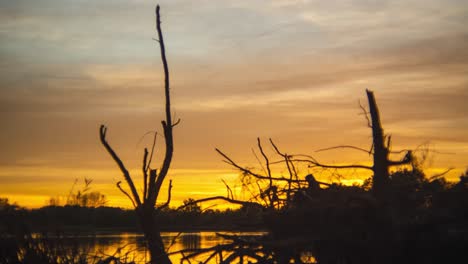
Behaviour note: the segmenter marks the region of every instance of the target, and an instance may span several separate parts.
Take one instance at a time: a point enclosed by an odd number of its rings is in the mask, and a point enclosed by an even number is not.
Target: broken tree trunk
[[[390,167],[410,164],[414,158],[411,150],[408,150],[405,155],[401,160],[397,161],[390,160],[389,156],[391,145],[391,136],[385,136],[380,119],[379,111],[373,92],[369,90],[366,90],[369,106],[369,110],[371,118],[371,123],[373,142],[373,183],[372,190],[377,199],[381,199],[386,197],[390,176]]]
[[[371,123],[373,142],[373,147],[374,151],[373,158],[373,185],[372,189],[375,195],[379,196],[383,194],[389,178],[389,152],[388,148],[385,144],[385,137],[381,123],[379,111],[373,92],[369,90],[366,90],[367,98],[368,98],[369,110],[371,118]]]

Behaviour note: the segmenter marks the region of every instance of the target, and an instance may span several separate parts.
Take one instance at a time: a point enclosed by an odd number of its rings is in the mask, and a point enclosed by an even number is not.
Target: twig
[[[178,207],[176,210],[180,210],[185,208],[194,204],[210,201],[215,200],[222,200],[226,201],[230,203],[242,205],[257,205],[261,206],[260,204],[253,202],[243,201],[232,199],[222,196],[215,196],[213,197],[205,198],[197,200],[194,200],[188,203]]]
[[[443,176],[454,169],[455,168],[450,168],[441,173],[437,174],[434,175],[429,178],[430,182],[431,181],[435,180]]]
[[[270,162],[267,156],[263,150],[261,143],[260,138],[257,138],[257,141],[258,147],[263,157],[264,157],[267,170],[267,175],[270,179],[269,184],[270,182],[270,187],[272,186],[272,182],[271,177],[272,176],[270,166]]]
[[[252,150],[252,153],[256,159],[263,172],[263,173],[267,174],[267,172],[259,158],[254,149],[255,148],[250,149]]]
[[[342,169],[350,169],[348,168],[363,169],[372,170],[372,167],[370,166],[361,165],[357,164],[345,165],[334,165],[322,164],[316,161],[309,160],[305,159],[292,159],[292,161],[297,162],[303,162],[313,164],[308,166],[310,167],[308,168],[317,167],[325,168]]]
[[[365,152],[369,154],[369,155],[373,153],[369,150],[368,150],[358,147],[350,145],[339,145],[341,146],[337,146],[326,148],[320,149],[315,151],[315,152],[319,152],[331,150],[343,148],[348,148],[357,150]]]
[[[127,196],[130,200],[135,208],[137,207],[137,206],[131,196],[120,186],[121,182],[120,180],[119,182],[116,183],[118,184],[116,184],[119,190]]]
[[[226,183],[224,179],[221,179],[222,183],[223,182],[227,189],[227,197],[231,199],[234,199],[234,196],[232,191],[228,184]]]
[[[147,172],[150,168],[150,167],[152,160],[156,144],[157,138],[157,134],[158,136],[157,132],[155,132],[152,145],[150,157],[148,162],[147,163],[147,167],[145,169]]]
[[[267,174],[269,183],[269,188],[267,189],[271,189],[273,185],[272,172],[271,174],[270,162],[262,147],[261,143],[260,138],[257,138],[257,144],[260,151],[265,160],[265,162],[267,170]],[[274,202],[271,195],[270,196],[270,192],[269,192],[265,194],[267,194],[269,205],[270,209],[274,207]],[[262,190],[260,189],[259,189],[260,191]]]
[[[172,180],[169,181],[168,192],[168,197],[166,203],[165,203],[158,208],[158,210],[160,210],[169,206],[171,198],[171,191],[173,186],[172,185]]]
[[[146,147],[144,150],[143,163],[142,167],[143,177],[143,184],[144,188],[143,193],[143,199],[145,200],[147,196],[148,173],[147,172],[147,165],[148,151]]]
[[[181,120],[179,117],[176,122],[172,124],[172,127],[174,127],[178,125],[181,121]]]
[[[69,204],[70,202],[70,198],[73,192],[74,188],[76,185],[78,181],[78,178],[75,178],[75,180],[69,192],[66,203]]]
[[[367,122],[367,126],[370,128],[372,128],[371,122],[369,117],[369,113],[366,109],[361,103],[359,100],[359,106],[362,110]]]
[[[242,167],[237,164],[225,154],[218,149],[216,147],[215,150],[222,156],[227,160],[223,161],[237,168],[243,172],[244,173],[254,176],[262,178],[264,178],[268,179],[268,177],[257,174],[246,168]]]
[[[111,147],[106,140],[106,136],[107,128],[103,125],[101,125],[100,130],[100,138],[101,142],[112,157],[122,172],[131,190],[132,194],[137,206],[138,206],[142,205],[140,199],[133,182],[128,171],[121,160]]]

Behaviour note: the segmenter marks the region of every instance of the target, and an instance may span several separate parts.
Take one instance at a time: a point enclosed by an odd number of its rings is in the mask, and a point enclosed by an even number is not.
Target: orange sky
[[[351,151],[314,152],[319,149],[342,144],[351,144],[365,148],[370,148],[370,133],[357,102],[366,103],[365,88],[374,90],[379,104],[385,131],[392,134],[394,149],[416,148],[421,145],[432,151],[424,165],[428,176],[453,167],[448,179],[455,179],[467,168],[468,146],[468,73],[468,17],[468,4],[464,1],[447,0],[403,1],[350,0],[346,1],[268,0],[181,1],[160,1],[164,31],[172,80],[174,115],[183,120],[175,131],[175,151],[172,169],[168,177],[174,181],[173,206],[188,198],[199,198],[226,193],[221,178],[238,187],[237,172],[222,161],[213,148],[219,147],[242,165],[259,167],[251,149],[256,146],[256,137],[273,138],[284,152],[308,154],[328,163],[369,163],[369,156]],[[66,196],[76,178],[92,177],[94,190],[104,193],[109,199],[109,205],[129,207],[130,203],[116,190],[115,183],[122,180],[119,170],[99,143],[98,130],[100,124],[107,124],[109,141],[139,181],[143,147],[151,145],[151,136],[142,137],[149,131],[160,130],[160,121],[163,117],[162,69],[154,29],[154,1],[133,0],[96,1],[18,0],[0,2],[0,146],[0,195],[27,207],[43,206],[50,197]],[[365,173],[351,171],[343,178],[348,182],[363,180]],[[323,180],[333,180],[329,172],[316,175]],[[162,148],[160,144],[156,161],[160,163]],[[270,147],[265,148],[272,157],[274,153]],[[238,189],[237,197],[247,196]]]

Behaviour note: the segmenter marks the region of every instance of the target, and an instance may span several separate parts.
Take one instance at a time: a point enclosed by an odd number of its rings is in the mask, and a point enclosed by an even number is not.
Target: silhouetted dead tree
[[[308,184],[307,179],[300,179],[295,159],[296,155],[292,155],[282,152],[272,139],[269,139],[271,146],[274,150],[275,154],[282,159],[272,161],[265,152],[260,139],[257,137],[257,146],[264,160],[264,164],[260,164],[262,168],[262,172],[255,171],[245,166],[241,166],[220,150],[215,150],[223,157],[225,162],[239,170],[242,174],[241,180],[245,189],[256,188],[251,192],[252,196],[249,203],[255,203],[272,210],[280,209],[288,205],[292,198],[294,193],[304,185]],[[272,169],[272,165],[282,165],[283,169],[287,171],[287,176],[273,176]],[[323,185],[329,185],[328,183],[318,182]],[[236,203],[241,204],[237,201]]]
[[[413,160],[412,152],[408,151],[403,159],[399,161],[393,161],[389,159],[389,154],[391,146],[391,135],[385,136],[381,123],[379,111],[373,92],[369,90],[366,90],[368,100],[371,119],[372,125],[371,123],[374,150],[373,155],[373,184],[372,191],[378,196],[384,194],[389,178],[389,167],[408,164]]]
[[[389,178],[389,167],[410,164],[413,160],[412,150],[407,150],[403,158],[398,161],[394,161],[389,158],[391,143],[391,136],[384,134],[380,118],[379,111],[373,92],[366,89],[369,107],[369,112],[365,111],[365,115],[368,122],[368,126],[372,129],[373,147],[369,150],[349,145],[338,146],[319,150],[322,151],[340,148],[348,148],[365,152],[373,156],[373,166],[358,164],[337,165],[321,163],[311,156],[298,154],[288,154],[281,152],[274,142],[270,139],[270,143],[278,156],[282,159],[278,161],[271,161],[265,153],[261,144],[260,139],[257,139],[258,148],[264,159],[263,173],[254,170],[240,165],[235,162],[228,156],[218,149],[215,150],[223,157],[225,162],[239,170],[242,174],[244,180],[254,178],[257,186],[257,194],[252,197],[263,204],[267,208],[278,209],[290,202],[292,198],[292,194],[301,189],[301,185],[308,184],[307,180],[299,177],[297,168],[298,164],[308,164],[308,168],[335,169],[361,169],[368,170],[373,172],[373,184],[372,188],[374,195],[378,198],[385,195],[386,186]],[[287,168],[288,176],[274,177],[271,171],[271,165],[283,164]],[[314,179],[319,185],[331,185],[323,182],[318,182]],[[263,185],[258,183],[263,181]],[[279,186],[282,182],[283,186]]]
[[[413,161],[412,150],[407,150],[405,155],[401,160],[397,161],[390,160],[389,156],[391,145],[391,136],[384,134],[383,128],[381,123],[379,111],[373,92],[369,90],[366,90],[366,94],[368,99],[369,109],[369,113],[361,106],[368,122],[368,126],[371,128],[373,141],[371,150],[367,150],[354,146],[346,145],[327,148],[318,150],[319,151],[323,151],[341,148],[347,148],[365,152],[373,156],[373,166],[368,166],[359,164],[339,165],[324,164],[309,156],[302,158],[291,158],[292,161],[309,163],[309,168],[340,169],[361,169],[373,171],[373,180],[372,191],[376,197],[381,197],[385,195],[387,185],[389,178],[389,169],[393,166],[399,166],[409,164]]]
[[[126,192],[121,186],[121,182],[117,182],[117,187],[129,198],[136,210],[143,233],[144,232],[151,258],[151,263],[166,264],[171,263],[163,244],[158,223],[158,212],[163,208],[168,206],[170,202],[172,185],[172,181],[169,182],[167,201],[162,205],[156,208],[156,202],[160,192],[163,183],[168,173],[173,155],[173,127],[177,125],[180,120],[173,124],[171,112],[169,72],[168,65],[166,57],[164,41],[160,24],[160,8],[157,4],[156,11],[156,27],[158,35],[158,41],[160,48],[165,80],[164,86],[165,96],[165,120],[161,121],[165,140],[165,153],[163,162],[158,174],[157,169],[151,169],[150,165],[155,146],[155,140],[154,140],[150,156],[148,161],[148,148],[144,149],[142,169],[143,177],[143,196],[140,198],[133,181],[132,177],[119,157],[109,144],[106,138],[107,128],[102,124],[100,128],[100,138],[101,142],[114,160],[123,174],[124,178],[130,189],[131,193]]]
[[[389,158],[389,155],[391,147],[391,135],[385,135],[381,122],[379,111],[373,92],[369,90],[366,90],[366,94],[368,99],[369,109],[369,113],[361,106],[364,111],[365,116],[368,122],[368,126],[372,129],[372,148],[370,151],[357,147],[347,145],[318,150],[321,151],[339,148],[349,148],[361,151],[367,152],[373,156],[373,166],[368,166],[356,164],[346,165],[335,165],[323,164],[312,158],[304,159],[294,159],[295,161],[308,162],[310,167],[330,168],[339,169],[362,169],[371,170],[373,173],[373,180],[372,191],[376,197],[382,197],[385,193],[389,178],[389,169],[393,166],[399,166],[409,164],[413,161],[412,150],[407,150],[405,155],[400,161],[394,161]],[[369,118],[368,114],[370,114],[370,120]]]

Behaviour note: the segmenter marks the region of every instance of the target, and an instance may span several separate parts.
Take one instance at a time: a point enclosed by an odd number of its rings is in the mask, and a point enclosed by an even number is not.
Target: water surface
[[[146,249],[143,234],[137,233],[114,233],[112,234],[101,234],[93,236],[86,236],[72,237],[68,238],[69,242],[74,244],[89,251],[90,255],[103,256],[118,256],[128,261],[134,261],[137,263],[147,263],[149,260],[149,253]],[[173,253],[169,256],[174,263],[179,263],[183,256],[181,253],[173,254],[182,250],[192,249],[207,248],[230,242],[216,234],[218,233],[234,235],[251,236],[263,235],[265,232],[209,232],[203,231],[201,232],[162,232],[162,238],[168,253]],[[206,260],[207,255],[202,256],[191,260],[196,263]],[[208,263],[218,263],[216,256]]]

